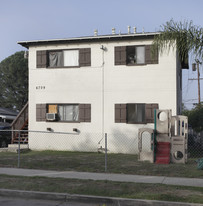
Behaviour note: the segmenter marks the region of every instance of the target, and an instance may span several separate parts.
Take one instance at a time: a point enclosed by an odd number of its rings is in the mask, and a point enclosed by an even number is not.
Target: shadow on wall
[[[112,131],[112,133],[107,134],[108,138],[108,149],[110,153],[121,153],[134,154],[138,154],[138,129],[137,131],[135,130],[134,132],[130,131],[123,132],[122,130],[118,129]],[[151,137],[149,133],[145,133],[147,134],[144,134],[142,140],[142,144],[143,150],[149,151],[151,147]]]
[[[101,137],[104,136],[100,133],[82,133],[79,135],[78,136],[79,139],[78,144],[76,144],[72,145],[72,146],[71,150],[75,151],[86,152],[98,152],[98,149],[100,145],[99,142],[105,138]]]
[[[105,151],[105,135],[101,133],[81,133],[76,135],[68,134],[57,134],[53,133],[43,134],[31,134],[32,136],[30,139],[30,149],[35,150],[48,150],[69,151],[92,152],[98,152],[99,147],[101,151]],[[128,132],[130,131],[124,132],[118,129],[111,132],[107,134],[107,148],[109,153],[121,153],[134,154],[138,154],[138,132]],[[143,142],[143,147],[147,147],[148,143],[147,144],[148,139],[146,138]]]
[[[98,143],[101,138],[102,135],[97,133],[90,133],[70,134],[66,134],[46,133],[34,133],[30,134],[30,141],[29,143],[30,149],[35,150],[50,150],[67,151],[96,152],[98,148]]]
[[[136,131],[135,133],[129,132],[123,132],[122,130],[118,130],[117,128],[117,130],[113,130],[112,133],[107,134],[107,141],[108,149],[110,153],[122,153],[137,154],[138,152],[138,134]]]

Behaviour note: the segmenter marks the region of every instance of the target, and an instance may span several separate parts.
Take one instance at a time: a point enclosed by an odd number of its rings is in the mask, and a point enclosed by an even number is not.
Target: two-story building
[[[59,132],[77,133],[77,135],[68,135],[62,139],[57,135],[52,136],[48,133],[29,133],[29,145],[30,149],[48,149],[88,151],[93,148],[97,149],[98,143],[103,137],[104,133],[108,133],[108,148],[110,152],[137,152],[137,138],[138,128],[145,127],[149,127],[153,128],[154,116],[154,108],[171,109],[173,115],[180,114],[181,110],[182,96],[182,77],[181,66],[175,49],[161,54],[158,51],[151,53],[153,38],[159,33],[131,33],[127,34],[95,35],[96,36],[62,39],[26,41],[17,42],[21,45],[29,49],[29,130],[36,131],[45,131],[49,130]]]

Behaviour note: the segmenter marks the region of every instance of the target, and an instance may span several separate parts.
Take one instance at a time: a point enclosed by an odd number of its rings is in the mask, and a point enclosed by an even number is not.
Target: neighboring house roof
[[[0,122],[0,130],[6,129],[10,129],[10,123],[6,122]]]
[[[0,117],[2,117],[8,119],[14,119],[17,115],[18,113],[10,109],[5,108],[1,107],[0,108]]]
[[[59,39],[41,40],[26,41],[22,41],[16,42],[19,44],[27,48],[30,46],[35,45],[35,46],[38,45],[57,44],[72,43],[78,43],[90,42],[113,41],[117,41],[137,39],[152,39],[154,36],[159,34],[161,32],[146,32],[144,33],[139,33],[121,34],[103,35],[91,36],[83,37],[71,38]]]

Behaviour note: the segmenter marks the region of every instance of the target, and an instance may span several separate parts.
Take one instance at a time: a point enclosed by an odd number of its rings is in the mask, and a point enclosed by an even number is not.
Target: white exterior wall
[[[153,43],[149,40],[143,41],[130,41],[99,43],[75,44],[43,46],[37,47],[31,46],[29,49],[29,130],[46,131],[48,127],[52,128],[54,132],[73,132],[73,128],[79,129],[80,135],[56,135],[30,133],[29,138],[29,145],[31,149],[83,150],[81,151],[97,150],[98,143],[102,138],[104,133],[108,133],[108,148],[110,152],[128,152],[133,153],[137,151],[137,142],[138,128],[143,127],[149,127],[153,128],[153,124],[137,124],[115,123],[115,104],[124,103],[159,103],[159,109],[172,109],[173,115],[176,115],[179,101],[177,97],[181,94],[178,88],[177,65],[176,51],[167,53],[159,56],[159,64],[151,64],[140,66],[126,66],[122,65],[118,66],[114,65],[114,46],[141,45],[145,45]],[[91,122],[83,123],[45,122],[36,122],[36,104],[42,104],[45,103],[49,104],[54,103],[84,103],[91,104]],[[54,69],[36,68],[36,50],[43,50],[73,49],[76,48],[91,48],[91,67],[69,68]],[[100,49],[101,45],[107,48],[107,52]],[[104,138],[99,145],[104,147]]]

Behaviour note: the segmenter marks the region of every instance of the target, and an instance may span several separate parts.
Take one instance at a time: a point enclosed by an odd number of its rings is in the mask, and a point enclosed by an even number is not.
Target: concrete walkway
[[[6,168],[0,168],[0,174],[12,175],[19,176],[33,177],[38,176],[42,177],[59,178],[78,179],[89,180],[87,179],[94,180],[103,180],[114,181],[123,182],[144,183],[153,183],[173,185],[189,186],[198,187],[203,187],[203,179],[191,178],[170,177],[158,176],[153,176],[131,175],[120,174],[102,173],[93,173],[85,172],[63,171],[64,172],[56,171],[42,170],[28,169]]]

